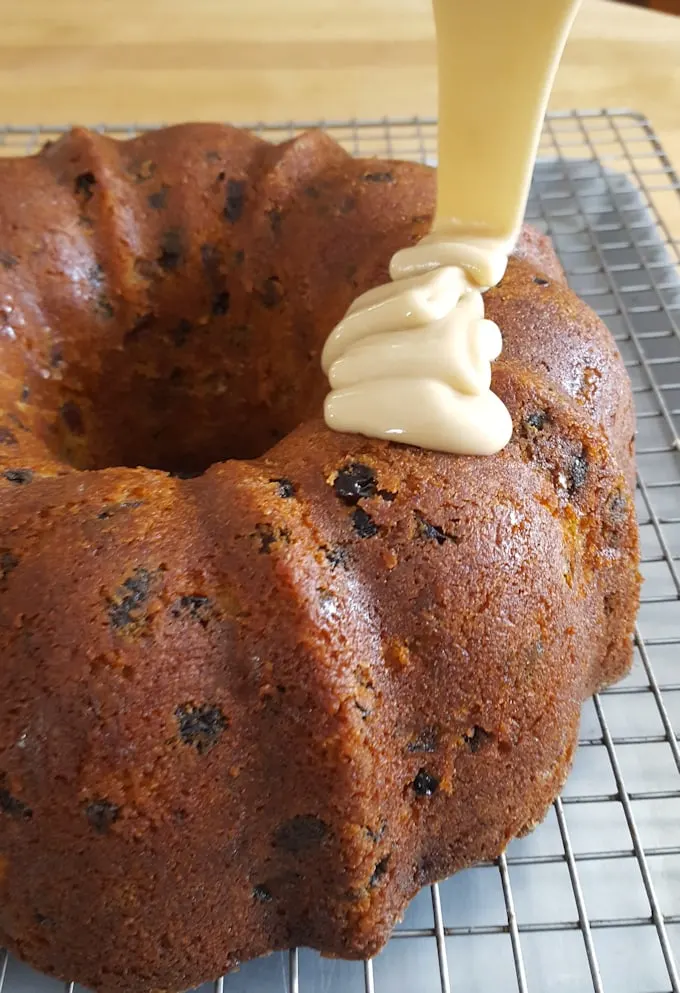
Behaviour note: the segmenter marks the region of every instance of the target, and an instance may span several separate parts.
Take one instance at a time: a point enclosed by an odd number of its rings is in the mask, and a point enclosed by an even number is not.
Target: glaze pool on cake
[[[120,143],[78,130],[31,159],[0,160],[0,697],[0,942],[38,968],[106,993],[185,989],[273,949],[301,943],[344,958],[374,955],[418,888],[499,851],[541,819],[569,772],[582,700],[627,672],[638,592],[637,535],[632,497],[634,425],[630,383],[609,331],[569,289],[549,243],[526,228],[502,282],[485,297],[486,313],[503,331],[503,352],[493,369],[492,388],[513,416],[513,439],[497,456],[461,457],[330,432],[320,417],[326,386],[320,352],[330,330],[360,293],[387,280],[390,257],[428,232],[434,208],[434,174],[422,165],[353,159],[320,132],[275,147],[230,127],[191,124]]]

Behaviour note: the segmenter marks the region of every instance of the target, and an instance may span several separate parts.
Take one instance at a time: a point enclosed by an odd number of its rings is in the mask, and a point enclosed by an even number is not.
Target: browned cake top
[[[236,129],[213,125],[184,125],[121,142],[78,129],[31,159],[0,160],[1,183],[22,193],[0,202],[0,295],[4,330],[0,338],[3,407],[30,423],[54,457],[80,468],[140,464],[177,471],[199,471],[216,460],[257,456],[319,409],[327,386],[318,363],[325,336],[358,293],[385,280],[390,256],[427,232],[434,206],[434,172],[414,163],[354,160],[322,132],[309,132],[276,147]],[[607,432],[625,469],[633,426],[622,365],[609,334],[589,309],[565,288],[560,267],[547,241],[526,228],[500,287],[487,294],[488,315],[500,325],[504,338],[503,360],[519,361],[582,405]]]

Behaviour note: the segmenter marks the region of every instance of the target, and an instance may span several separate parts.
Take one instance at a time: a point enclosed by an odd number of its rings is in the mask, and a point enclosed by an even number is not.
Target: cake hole
[[[90,171],[77,175],[74,182],[74,188],[76,195],[80,195],[83,199],[86,202],[92,198],[94,194],[94,188],[97,182],[95,175]]]
[[[18,259],[14,256],[9,253],[0,250],[0,264],[5,270],[9,270],[16,267],[18,264]]]
[[[345,503],[352,506],[357,504],[360,499],[372,497],[377,491],[377,482],[374,470],[370,467],[361,463],[349,463],[342,467],[338,472],[333,483],[333,489],[336,496]]]
[[[20,469],[7,469],[2,474],[3,476],[8,482],[18,486],[26,485],[33,480],[33,472],[29,469],[24,468]]]
[[[117,821],[120,814],[120,810],[119,806],[105,799],[97,799],[86,806],[86,816],[90,824],[98,834],[103,834],[107,833],[112,825]]]
[[[414,778],[413,787],[416,796],[428,798],[434,795],[439,786],[439,779],[422,767]]]
[[[369,881],[369,888],[373,888],[376,887],[387,873],[390,857],[388,854],[378,862],[375,867]]]
[[[354,530],[360,538],[364,539],[373,537],[379,533],[379,527],[373,520],[369,514],[361,508],[358,507],[350,514]]]
[[[296,492],[296,487],[289,479],[285,478],[270,479],[270,483],[275,483],[277,486],[278,495],[284,499],[289,499],[295,496]]]
[[[237,222],[242,216],[245,204],[245,194],[246,184],[244,180],[230,178],[227,180],[224,212],[224,216],[228,222],[233,223]]]
[[[208,597],[201,595],[183,595],[175,602],[170,609],[171,616],[176,619],[182,619],[184,618],[195,621],[200,624],[203,628],[207,627],[214,612],[214,605]]]
[[[475,754],[483,748],[491,741],[493,736],[480,726],[474,726],[472,730],[463,736],[468,748],[471,753]]]
[[[392,172],[386,171],[377,171],[375,172],[369,172],[364,174],[363,179],[368,182],[375,183],[390,183],[394,182],[394,177]]]
[[[19,564],[19,558],[6,548],[4,549],[0,548],[0,583],[5,581],[10,574]]]
[[[311,815],[298,815],[280,825],[275,834],[274,843],[276,847],[292,853],[299,853],[319,846],[325,838],[328,830],[327,825],[318,817]]]
[[[268,887],[262,884],[259,884],[253,887],[253,896],[256,902],[261,903],[269,903],[273,900],[272,894]]]
[[[407,751],[410,753],[431,753],[436,752],[439,746],[439,728],[432,726],[427,726],[420,731],[407,743]]]
[[[19,820],[27,820],[32,818],[33,812],[29,806],[11,793],[6,787],[6,778],[0,775],[0,813]]]
[[[428,521],[423,517],[416,513],[415,516],[417,533],[418,537],[424,540],[434,542],[438,545],[443,545],[448,541],[458,544],[458,538],[453,534],[447,532],[442,528]]]
[[[228,726],[228,722],[219,706],[212,704],[205,704],[197,707],[187,704],[176,707],[175,715],[178,725],[179,737],[184,744],[193,747],[200,755],[204,755],[212,749]]]
[[[130,576],[125,579],[121,586],[108,601],[108,613],[110,625],[113,630],[136,629],[143,621],[144,608],[150,596],[154,576],[150,571],[142,567],[137,567]]]

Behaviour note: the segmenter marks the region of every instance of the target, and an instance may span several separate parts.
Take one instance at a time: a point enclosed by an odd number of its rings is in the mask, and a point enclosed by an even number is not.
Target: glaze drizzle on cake
[[[330,428],[453,453],[487,455],[500,451],[509,441],[513,427],[508,411],[491,389],[491,364],[502,352],[500,329],[484,318],[483,291],[500,282],[521,226],[542,120],[562,48],[580,0],[526,0],[516,5],[487,0],[472,3],[434,0],[437,35],[439,91],[439,157],[436,218],[432,234],[396,254],[389,269],[393,282],[358,299],[332,333],[324,351],[323,365],[332,389],[325,402],[325,421]],[[520,57],[521,69],[511,63]]]

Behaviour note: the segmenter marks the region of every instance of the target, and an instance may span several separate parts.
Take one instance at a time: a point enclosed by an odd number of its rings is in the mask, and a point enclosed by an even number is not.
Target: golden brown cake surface
[[[581,701],[628,671],[638,591],[631,390],[622,362],[606,327],[568,288],[549,242],[526,229],[501,285],[487,295],[487,312],[505,336],[492,387],[513,414],[514,439],[498,456],[481,458],[451,456],[329,432],[318,417],[326,387],[318,359],[325,337],[358,293],[386,279],[390,255],[427,232],[434,204],[434,174],[422,165],[352,159],[327,137],[315,132],[276,147],[230,127],[188,124],[121,143],[78,130],[31,159],[0,160],[0,835],[0,942],[39,968],[106,993],[182,990],[273,949],[304,943],[336,956],[374,955],[419,886],[501,852],[510,839],[538,823],[564,781],[574,752]]]

